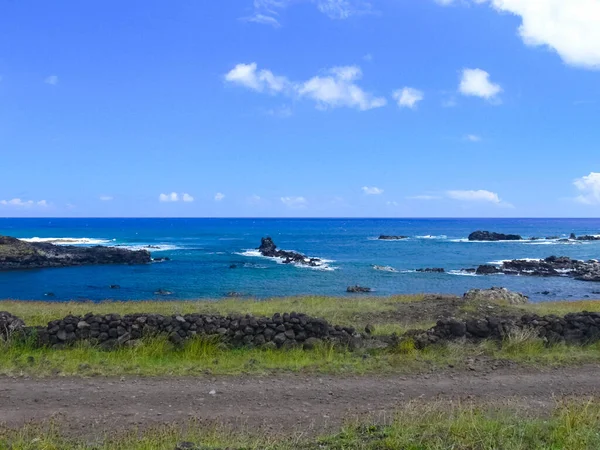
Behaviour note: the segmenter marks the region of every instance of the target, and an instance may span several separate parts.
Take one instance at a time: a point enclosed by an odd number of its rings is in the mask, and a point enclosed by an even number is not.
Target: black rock
[[[501,271],[498,267],[491,265],[480,265],[476,270],[476,274],[481,275],[485,275],[501,273]]]
[[[263,256],[267,257],[282,258],[284,264],[297,264],[315,267],[322,265],[322,261],[318,258],[310,258],[300,253],[291,251],[282,250],[278,250],[271,237],[265,237],[261,239],[261,246],[257,249],[261,254]]]
[[[469,235],[468,240],[471,241],[507,241],[522,240],[522,237],[519,235],[498,233],[486,231],[475,231]]]
[[[401,240],[409,238],[407,237],[409,236],[391,235],[380,235],[378,238],[378,240]]]
[[[151,262],[150,253],[146,250],[134,251],[120,248],[99,246],[90,247],[60,246],[45,242],[30,243],[12,237],[0,236],[0,270],[8,270],[89,265],[112,264],[145,264]]]
[[[110,285],[110,289],[120,289],[120,285],[114,284],[112,285]]]
[[[155,295],[162,295],[160,296],[172,295],[172,292],[161,288],[154,292]]]
[[[44,294],[44,296],[51,297],[55,297],[55,294],[52,292],[48,292]]]
[[[349,286],[346,291],[349,293],[368,293],[372,291],[371,288],[356,285],[354,286]]]
[[[417,272],[434,273],[445,273],[445,269],[443,268],[419,268],[421,269],[416,269]]]

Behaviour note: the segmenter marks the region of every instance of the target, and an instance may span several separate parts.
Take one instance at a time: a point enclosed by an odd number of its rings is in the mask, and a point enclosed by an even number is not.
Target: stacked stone
[[[0,339],[7,340],[13,333],[21,331],[24,327],[24,322],[19,318],[7,312],[0,311]]]
[[[552,315],[543,316],[531,315],[524,315],[519,319],[495,317],[487,317],[483,319],[470,319],[465,321],[452,318],[441,319],[437,322],[436,326],[425,332],[412,334],[419,348],[430,344],[462,338],[475,341],[486,339],[504,339],[513,331],[525,329],[534,329],[538,336],[550,343],[563,342],[578,344],[582,344],[600,341],[600,313],[581,312],[568,314],[563,317]]]
[[[79,341],[88,340],[108,348],[123,345],[134,345],[144,335],[167,335],[172,343],[179,344],[188,338],[198,335],[219,337],[222,341],[235,346],[251,346],[279,348],[300,345],[311,347],[322,340],[334,340],[340,342],[350,342],[356,331],[352,328],[331,326],[327,321],[293,312],[282,314],[277,313],[270,317],[261,317],[233,315],[226,316],[199,314],[191,314],[166,316],[151,314],[137,314],[122,316],[116,314],[100,315],[88,314],[82,317],[76,316],[68,316],[63,319],[49,322],[47,327],[37,330],[38,340],[42,344],[59,347]]]

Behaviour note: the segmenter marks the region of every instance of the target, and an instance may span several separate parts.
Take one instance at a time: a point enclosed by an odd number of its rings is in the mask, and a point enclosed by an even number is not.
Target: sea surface
[[[509,259],[542,258],[553,255],[582,259],[600,259],[600,242],[563,243],[553,240],[510,242],[468,242],[466,238],[472,231],[481,230],[520,234],[525,237],[568,236],[572,231],[578,235],[600,234],[600,219],[22,219],[0,218],[0,234],[37,241],[50,240],[61,244],[122,246],[133,249],[149,248],[154,258],[169,257],[170,261],[138,266],[95,266],[0,272],[0,298],[58,301],[70,300],[219,299],[232,292],[260,298],[306,294],[344,296],[347,286],[357,284],[372,288],[374,295],[433,292],[460,294],[471,288],[502,286],[525,293],[536,301],[564,299],[600,298],[600,283],[592,283],[563,278],[543,278],[499,275],[479,276],[464,273],[462,269]],[[263,236],[271,236],[279,248],[296,251],[326,260],[322,267],[312,268],[289,265],[259,255],[255,250]],[[411,236],[401,241],[377,241],[379,234]],[[417,273],[416,268],[443,267],[447,273]],[[173,294],[165,298],[154,294],[160,288]],[[396,271],[374,270],[374,265],[391,267]],[[120,285],[120,289],[110,289],[110,285]]]

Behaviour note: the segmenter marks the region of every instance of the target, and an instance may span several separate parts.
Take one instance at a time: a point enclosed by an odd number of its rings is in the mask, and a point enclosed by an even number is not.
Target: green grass
[[[454,403],[411,403],[386,417],[349,423],[335,434],[318,437],[308,437],[304,429],[285,436],[263,432],[259,434],[243,428],[235,431],[219,425],[208,425],[192,421],[184,425],[167,425],[144,430],[130,430],[80,439],[65,437],[58,425],[29,425],[17,430],[0,429],[0,449],[23,450],[81,450],[85,449],[108,450],[173,450],[178,442],[188,441],[200,445],[203,450],[215,449],[326,450],[443,450],[447,449],[460,450],[546,450],[551,449],[588,450],[600,448],[600,405],[596,400],[573,400],[557,402],[550,410],[532,411],[516,404],[501,407]]]
[[[365,326],[371,318],[385,318],[385,315],[395,312],[399,303],[417,302],[423,299],[423,295],[407,295],[403,296],[379,297],[337,297],[309,296],[271,299],[267,300],[243,299],[234,299],[186,301],[106,301],[98,303],[88,302],[60,302],[16,301],[6,300],[0,301],[0,310],[5,310],[23,319],[27,325],[34,326],[46,325],[49,321],[64,317],[69,314],[84,315],[90,311],[97,314],[118,313],[122,315],[137,313],[154,313],[168,315],[174,314],[201,313],[227,314],[232,313],[252,314],[256,316],[271,316],[277,312],[297,312],[323,318],[337,325],[350,326]]]
[[[534,367],[562,366],[600,363],[600,343],[581,346],[559,344],[548,346],[539,339],[529,336],[515,336],[503,342],[485,341],[479,344],[459,342],[432,346],[420,350],[416,349],[412,340],[401,340],[396,344],[384,349],[371,350],[357,349],[352,351],[346,348],[325,343],[312,350],[297,348],[286,350],[271,350],[252,348],[227,348],[214,339],[198,337],[188,340],[180,347],[175,347],[164,337],[144,338],[139,346],[122,348],[106,351],[85,342],[63,349],[39,348],[23,342],[0,343],[0,375],[19,376],[120,376],[125,375],[148,376],[181,376],[291,373],[338,374],[405,374],[444,370],[450,366],[458,369],[468,367],[474,358],[482,359],[486,364],[482,369],[487,369],[497,361],[511,361],[523,366]]]
[[[215,341],[197,338],[189,341],[180,348],[175,348],[164,338],[146,338],[139,347],[104,351],[85,342],[62,350],[38,348],[19,342],[0,343],[0,374],[15,375],[49,376],[53,375],[106,376],[136,375],[143,376],[171,376],[214,374],[267,374],[280,371],[312,373],[348,374],[421,372],[446,368],[450,365],[458,368],[467,366],[470,359],[479,357],[490,361],[509,360],[525,366],[561,366],[600,362],[600,344],[577,346],[556,345],[548,346],[532,336],[514,336],[502,343],[486,342],[479,344],[454,343],[418,350],[407,341],[392,348],[368,351],[323,346],[311,351],[296,350],[225,349]],[[353,326],[360,330],[367,324],[374,325],[374,335],[400,335],[409,329],[428,329],[434,322],[407,323],[401,311],[409,301],[419,305],[424,296],[358,297],[344,298],[320,297],[299,297],[275,299],[266,301],[231,299],[216,301],[107,302],[97,303],[73,302],[68,303],[0,301],[0,310],[6,310],[22,318],[30,325],[44,325],[49,321],[71,314],[82,315],[88,312],[128,314],[138,312],[150,312],[166,314],[199,312],[225,314],[233,312],[260,315],[296,311],[324,318],[335,324]],[[600,311],[600,302],[560,302],[526,305],[515,311],[563,314],[584,309]]]

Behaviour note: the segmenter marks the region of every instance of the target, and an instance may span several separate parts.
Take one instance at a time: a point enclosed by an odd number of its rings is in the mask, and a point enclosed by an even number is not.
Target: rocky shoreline
[[[499,266],[486,264],[479,266],[476,270],[476,274],[483,275],[497,274],[514,275],[545,277],[558,277],[556,276],[569,277],[583,281],[600,282],[600,262],[596,260],[582,261],[564,257],[551,256],[547,258],[539,260],[517,260],[503,261]]]
[[[47,268],[89,265],[120,264],[146,264],[152,262],[150,252],[146,250],[133,250],[111,247],[98,246],[90,247],[62,246],[44,242],[29,243],[9,236],[0,236],[0,271]]]

